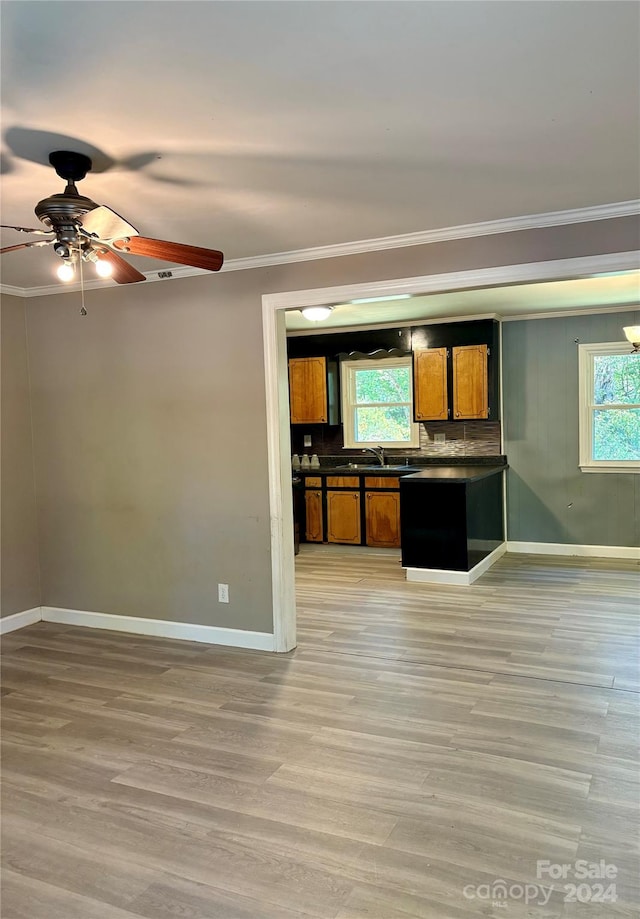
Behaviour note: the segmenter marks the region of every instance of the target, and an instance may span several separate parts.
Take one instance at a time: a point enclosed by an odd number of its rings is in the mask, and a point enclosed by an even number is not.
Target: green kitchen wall
[[[582,473],[578,465],[578,344],[624,341],[623,326],[640,323],[640,309],[636,312],[625,311],[554,318],[504,322],[503,327],[503,374],[505,451],[508,458],[508,539],[514,541],[609,546],[640,546],[640,474]]]

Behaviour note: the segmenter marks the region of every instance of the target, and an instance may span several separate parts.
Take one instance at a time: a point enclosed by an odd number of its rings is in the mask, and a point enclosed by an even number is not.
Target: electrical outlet
[[[309,434],[305,434],[303,440],[303,445],[306,449],[307,448],[312,446],[312,436]]]
[[[219,583],[218,586],[218,602],[223,603],[229,603],[229,584]]]
[[[438,433],[434,434],[434,443],[437,444],[444,444],[446,441],[446,435],[443,433]]]

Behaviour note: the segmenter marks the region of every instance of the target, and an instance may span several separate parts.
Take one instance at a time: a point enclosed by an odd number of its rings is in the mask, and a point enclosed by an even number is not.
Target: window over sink
[[[342,412],[344,432],[344,446],[348,448],[367,447],[380,445],[392,448],[419,447],[419,425],[414,423],[412,361],[409,356],[377,359],[347,360],[341,363]]]

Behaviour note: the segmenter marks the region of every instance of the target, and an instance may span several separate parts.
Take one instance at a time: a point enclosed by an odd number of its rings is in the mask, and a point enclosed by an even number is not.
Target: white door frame
[[[417,295],[475,288],[586,277],[600,273],[637,269],[639,262],[639,252],[625,252],[604,255],[513,265],[407,278],[262,295],[262,306],[267,424],[274,639],[274,650],[281,652],[292,650],[296,645],[296,623],[294,549],[292,520],[291,455],[285,321],[284,310],[308,306],[343,303],[354,299],[402,294]]]

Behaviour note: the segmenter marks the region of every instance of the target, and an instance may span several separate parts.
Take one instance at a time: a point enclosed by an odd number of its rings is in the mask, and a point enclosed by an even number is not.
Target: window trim
[[[413,359],[410,355],[406,357],[392,357],[375,359],[345,360],[341,362],[341,388],[344,449],[355,449],[381,445],[385,449],[414,449],[419,447],[419,424],[414,421]],[[355,371],[367,369],[381,369],[385,367],[409,367],[410,395],[410,401],[399,403],[383,403],[387,405],[409,405],[411,419],[410,424],[411,439],[407,441],[355,441],[355,411],[357,407],[355,400]]]
[[[579,468],[586,473],[640,473],[640,460],[593,460],[592,455],[593,431],[593,409],[640,408],[640,404],[612,404],[605,406],[596,406],[593,400],[594,372],[594,357],[600,355],[632,354],[628,341],[603,343],[580,344],[578,348],[579,368]]]

